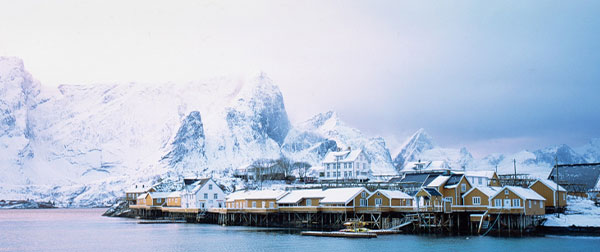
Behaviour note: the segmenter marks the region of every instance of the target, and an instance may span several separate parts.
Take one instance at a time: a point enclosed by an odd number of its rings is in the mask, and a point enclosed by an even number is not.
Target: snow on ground
[[[570,226],[576,226],[585,227],[587,226],[600,227],[600,207],[595,206],[593,201],[586,199],[575,197],[568,197],[568,204],[566,212],[558,217],[554,214],[550,214],[546,215],[547,220],[544,225],[547,226],[559,226],[563,227]]]

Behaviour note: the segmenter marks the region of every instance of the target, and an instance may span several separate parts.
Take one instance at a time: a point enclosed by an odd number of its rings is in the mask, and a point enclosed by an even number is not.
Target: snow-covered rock
[[[287,157],[296,161],[303,161],[315,166],[319,166],[326,153],[337,148],[345,149],[350,146],[353,149],[362,149],[371,161],[371,171],[373,176],[393,175],[398,174],[392,162],[390,153],[383,138],[379,137],[369,138],[357,129],[350,127],[343,123],[335,112],[330,111],[325,113],[321,113],[297,125],[290,132],[284,141],[282,148],[282,153]]]
[[[600,207],[594,205],[594,202],[588,199],[576,197],[569,196],[565,213],[558,216],[554,214],[550,214],[546,215],[547,220],[543,225],[553,227],[553,226],[562,227],[574,226],[583,227],[600,227]]]

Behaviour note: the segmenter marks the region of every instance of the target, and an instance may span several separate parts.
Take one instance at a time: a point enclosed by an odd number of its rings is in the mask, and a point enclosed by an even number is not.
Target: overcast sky
[[[110,82],[179,82],[204,79],[210,76],[264,71],[281,87],[292,122],[298,122],[320,112],[335,109],[344,121],[370,135],[384,135],[392,150],[414,131],[423,127],[443,147],[466,147],[478,156],[494,152],[513,152],[564,143],[574,146],[584,145],[591,137],[600,137],[600,1],[430,1],[277,1],[20,1],[0,0],[0,55],[22,57],[28,70],[45,86]]]

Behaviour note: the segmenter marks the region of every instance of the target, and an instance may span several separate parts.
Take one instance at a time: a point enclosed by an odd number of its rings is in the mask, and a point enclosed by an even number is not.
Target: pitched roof
[[[205,178],[201,179],[197,179],[189,185],[185,186],[185,190],[189,192],[193,192],[194,193],[201,189],[201,188],[211,180],[211,178]],[[185,184],[185,179],[184,182]]]
[[[430,174],[424,173],[422,174],[406,174],[405,177],[399,182],[406,183],[417,183],[420,185],[421,185],[426,181]]]
[[[287,194],[287,192],[278,190],[260,190],[258,191],[239,191],[229,194],[226,198],[227,201],[243,199],[273,199],[278,200]]]
[[[505,186],[502,188],[496,193],[492,197],[492,198],[503,192],[506,188],[516,194],[523,199],[542,200],[546,201],[545,200],[545,198],[538,194],[534,191],[532,189],[520,187],[512,186]]]
[[[445,188],[453,188],[457,186],[463,177],[465,175],[461,174],[452,174],[445,184]]]
[[[181,193],[180,191],[177,191],[169,193],[167,197],[172,198],[181,197]]]
[[[392,199],[411,199],[413,198],[409,195],[401,191],[397,190],[388,190],[378,189],[369,196],[369,198],[377,194],[375,193],[379,192],[387,197],[387,198]]]
[[[325,197],[319,203],[328,204],[347,204],[357,196],[361,191],[366,190],[364,187],[355,187],[351,188],[333,188],[324,190]]]
[[[148,193],[145,193],[140,195],[136,198],[139,199],[145,199]]]
[[[495,195],[500,189],[501,191],[501,187],[495,187],[483,186],[479,187],[475,186],[468,191],[462,196],[463,198],[467,195],[473,191],[477,189],[478,190],[489,197],[491,197]]]
[[[172,193],[170,192],[151,192],[147,194],[150,194],[151,198],[155,199],[160,198],[165,198],[170,194]]]
[[[600,163],[590,163],[588,164],[580,164],[558,165],[559,172],[558,176],[558,180],[560,184],[564,184],[577,185],[576,187],[582,187],[585,191],[596,188],[600,181]],[[548,177],[548,179],[556,181],[556,166],[554,166]]]
[[[558,190],[564,192],[568,191],[567,190],[561,186],[556,184],[554,181],[546,179],[539,179],[535,181],[537,182],[538,181],[543,184],[550,188],[551,190],[556,191],[558,185]],[[530,188],[532,187],[535,182],[529,187]]]
[[[336,151],[331,151],[327,153],[323,161],[323,163],[333,163],[338,162],[337,158],[335,157],[340,157],[339,163],[340,162],[352,162],[356,161],[356,160],[362,151],[362,149],[358,149],[356,150]]]
[[[321,189],[307,189],[303,190],[293,190],[277,201],[278,204],[296,204],[302,200],[302,199],[311,198],[324,198],[325,194],[323,190]]]
[[[423,188],[423,190],[425,190],[429,195],[434,196],[442,196],[442,195],[437,189],[433,188]]]
[[[426,186],[431,187],[438,187],[443,185],[447,182],[450,177],[451,176],[437,176],[436,178],[426,185]]]

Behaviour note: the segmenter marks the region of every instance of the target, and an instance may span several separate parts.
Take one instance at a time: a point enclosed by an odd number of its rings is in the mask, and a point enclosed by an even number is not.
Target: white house
[[[327,153],[323,161],[322,160],[323,171],[320,178],[322,180],[364,180],[368,179],[371,172],[371,163],[369,159],[362,149],[354,150],[349,149],[345,151],[332,151]]]
[[[185,186],[184,190],[181,193],[181,208],[196,208],[200,209],[217,208],[221,208],[225,207],[225,194],[221,188],[210,178],[206,178],[204,179],[200,179],[190,184]]]

